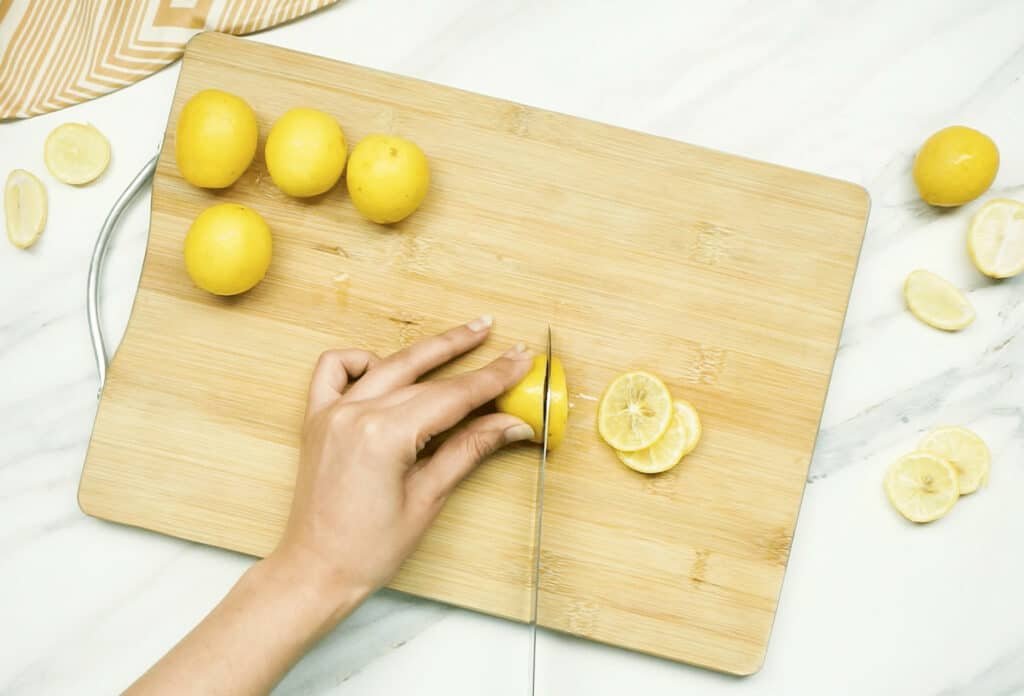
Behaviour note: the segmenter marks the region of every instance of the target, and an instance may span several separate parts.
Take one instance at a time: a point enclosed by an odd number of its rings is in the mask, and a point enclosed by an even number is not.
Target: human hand
[[[458,425],[468,414],[514,386],[530,370],[532,356],[521,344],[481,369],[446,379],[417,383],[418,377],[481,345],[489,333],[491,318],[483,317],[438,336],[424,339],[384,359],[357,348],[324,352],[318,361],[310,385],[299,467],[291,512],[285,533],[273,556],[301,569],[301,574],[319,577],[342,613],[390,580],[412,551],[457,484],[488,456],[505,444],[534,437],[531,427],[512,415],[497,413],[477,417],[450,436],[431,456],[419,456],[429,439]]]

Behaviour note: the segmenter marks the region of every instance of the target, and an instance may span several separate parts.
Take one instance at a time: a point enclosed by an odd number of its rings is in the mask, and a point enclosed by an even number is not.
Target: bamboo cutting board
[[[305,391],[314,359],[327,347],[359,346],[386,353],[485,312],[497,316],[489,344],[452,367],[458,371],[482,365],[519,339],[539,347],[549,322],[567,371],[572,405],[566,442],[550,457],[546,484],[539,624],[630,649],[739,674],[756,672],[763,660],[867,215],[867,193],[854,185],[469,93],[216,34],[202,34],[187,49],[154,183],[149,247],[129,326],[112,365],[100,404],[80,486],[80,505],[89,514],[255,555],[271,551],[285,522],[295,470]],[[399,590],[522,621],[529,615],[537,447],[527,444],[495,456],[463,484],[392,586]],[[424,206],[405,222],[386,229],[360,219],[341,185],[316,200],[289,200],[272,185],[262,161],[262,141],[276,117],[298,105],[320,108],[336,116],[352,144],[371,132],[390,132],[414,139],[427,153],[435,176]],[[617,372],[650,369],[701,411],[703,442],[679,468],[648,477],[625,469],[595,435],[596,400]],[[184,101],[205,87],[234,91],[252,104],[261,125],[260,156],[239,182],[224,192],[197,190],[180,179],[174,160],[174,129]],[[224,300],[195,289],[182,267],[183,235],[198,212],[219,201],[238,201],[262,213],[274,231],[274,259],[267,278],[250,293]]]

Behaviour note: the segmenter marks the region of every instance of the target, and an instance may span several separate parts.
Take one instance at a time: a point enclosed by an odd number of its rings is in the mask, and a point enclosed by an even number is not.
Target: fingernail
[[[533,428],[527,424],[523,423],[507,428],[504,432],[505,443],[509,443],[533,439],[535,435]]]
[[[483,315],[478,318],[473,320],[467,324],[467,327],[474,332],[480,332],[492,326],[493,322],[493,316],[489,315]]]
[[[503,355],[506,357],[516,359],[527,357],[529,354],[527,347],[524,342],[518,342]]]

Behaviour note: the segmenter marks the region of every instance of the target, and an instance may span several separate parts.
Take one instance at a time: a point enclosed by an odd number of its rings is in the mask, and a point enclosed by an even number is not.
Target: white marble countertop
[[[977,204],[946,213],[932,210],[918,200],[908,174],[913,153],[928,133],[951,123],[971,124],[995,138],[1004,158],[992,194],[1024,198],[1024,41],[1020,0],[783,3],[709,2],[584,3],[404,2],[400,0],[345,0],[327,11],[256,37],[265,41],[851,180],[869,188],[873,209],[765,668],[753,677],[738,679],[543,632],[539,644],[538,694],[922,694],[946,696],[1024,693],[1024,363],[1024,278],[995,285],[974,271],[964,250],[965,225]],[[0,242],[0,658],[0,692],[7,694],[113,694],[137,676],[213,606],[251,559],[86,517],[76,507],[76,487],[96,407],[96,379],[87,333],[84,292],[89,256],[98,228],[114,198],[158,147],[178,71],[176,65],[130,88],[56,114],[0,125],[0,174],[19,166],[40,174],[50,193],[50,217],[43,239],[27,254]],[[279,685],[279,694],[526,694],[526,630],[523,626],[392,593],[381,593],[326,639]],[[889,508],[880,485],[885,467],[933,425],[967,424],[988,440],[994,455],[991,483],[933,526],[913,527]],[[110,170],[93,186],[76,190],[53,181],[42,164],[42,141],[51,128],[68,120],[92,122],[110,137],[115,155]],[[906,273],[926,266],[968,289],[979,319],[963,333],[947,335],[925,327],[904,311],[899,288]],[[132,207],[117,233],[104,280],[104,323],[109,337],[121,336],[140,269],[149,215],[147,194]]]

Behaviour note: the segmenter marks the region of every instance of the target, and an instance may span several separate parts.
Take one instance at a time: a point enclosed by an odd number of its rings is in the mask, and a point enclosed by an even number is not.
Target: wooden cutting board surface
[[[550,456],[545,493],[539,623],[546,627],[664,657],[740,674],[756,672],[764,657],[866,220],[868,195],[855,185],[630,131],[221,35],[196,36],[186,52],[154,183],[150,237],[138,294],[100,404],[80,486],[80,505],[89,514],[255,555],[271,551],[286,520],[296,463],[306,386],[314,359],[327,347],[359,346],[384,354],[484,312],[496,315],[496,328],[489,342],[452,369],[479,367],[519,339],[540,348],[549,322],[568,375],[572,405],[566,442]],[[525,444],[494,457],[465,482],[392,585],[399,590],[518,620],[529,618],[537,447]],[[315,200],[291,200],[274,188],[262,160],[262,143],[274,119],[299,104],[326,110],[340,121],[351,144],[373,131],[400,134],[417,142],[430,158],[434,182],[421,210],[404,222],[386,229],[359,218],[342,185]],[[616,373],[649,369],[701,411],[704,440],[682,465],[663,475],[645,476],[625,469],[595,433],[596,400]],[[177,174],[174,129],[185,100],[204,88],[222,88],[246,98],[258,115],[261,137],[258,159],[233,188],[217,192],[191,187]],[[274,260],[265,281],[247,295],[223,300],[194,288],[182,265],[183,236],[198,212],[222,200],[251,205],[274,230]]]

